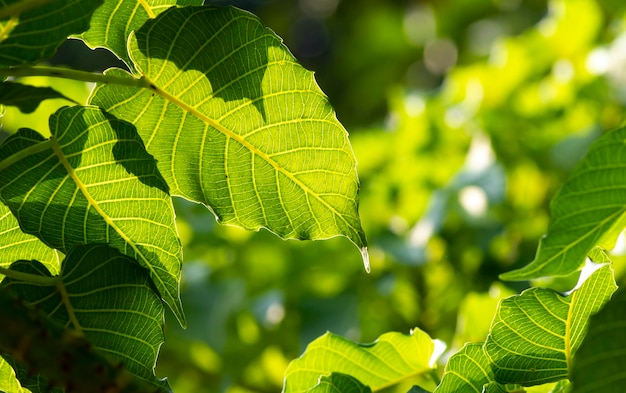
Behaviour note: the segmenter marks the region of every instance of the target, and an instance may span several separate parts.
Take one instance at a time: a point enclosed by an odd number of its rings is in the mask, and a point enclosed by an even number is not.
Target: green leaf
[[[501,276],[503,280],[523,280],[555,275],[566,275],[580,268],[588,254],[598,245],[611,249],[617,236],[626,226],[626,194],[623,189],[626,182],[626,155],[624,151],[624,145],[626,141],[626,127],[604,135],[592,144],[587,155],[579,164],[551,202],[551,219],[546,236],[541,240],[535,260],[530,264],[521,269],[506,273]]]
[[[597,270],[585,281],[581,287],[569,296],[563,296],[554,291],[540,288],[533,288],[502,301],[494,318],[490,333],[484,346],[485,353],[489,359],[496,380],[501,383],[516,383],[524,385],[534,385],[566,379],[572,363],[572,357],[582,342],[588,324],[589,316],[597,312],[610,297],[616,288],[611,267],[606,265]]]
[[[59,109],[50,119],[51,139],[45,140],[34,131],[24,129],[8,138],[0,149],[0,197],[17,218],[24,232],[38,236],[44,243],[65,253],[74,245],[95,242],[107,243],[134,259],[150,271],[150,275],[161,295],[173,310],[180,322],[184,325],[184,318],[179,296],[179,286],[182,252],[175,225],[172,203],[166,184],[159,173],[153,157],[146,152],[134,126],[114,118],[95,107],[77,107]]]
[[[30,393],[29,389],[24,389],[16,377],[15,371],[11,366],[4,358],[0,357],[0,391],[4,392],[17,393]]]
[[[78,36],[91,48],[104,47],[110,50],[128,65],[132,66],[127,50],[126,44],[131,31],[139,29],[144,23],[172,6],[202,5],[203,0],[148,0],[144,1],[130,0],[104,0],[104,4],[94,12],[89,30]]]
[[[433,393],[471,392],[475,392],[479,393],[483,392],[483,386],[495,380],[495,377],[489,363],[489,359],[486,356],[483,350],[483,344],[475,343],[471,343],[465,345],[462,349],[450,358],[445,368],[441,383],[437,387]]]
[[[337,373],[345,374],[355,378],[362,384],[368,386],[374,391],[390,386],[410,377],[429,372],[432,367],[430,362],[434,349],[434,343],[428,335],[419,329],[415,329],[410,336],[393,332],[384,334],[372,344],[358,344],[331,333],[327,333],[310,343],[302,356],[290,363],[285,373],[285,381],[283,392],[305,392],[316,385],[322,376]]]
[[[0,85],[0,105],[15,106],[19,108],[22,113],[32,113],[39,105],[43,100],[50,99],[61,98],[79,104],[53,89],[48,87],[39,87],[10,82],[5,82]]]
[[[315,82],[313,74],[300,66],[274,33],[264,27],[254,15],[234,8],[187,7],[169,9],[144,25],[129,40],[131,58],[139,75],[151,82],[152,88],[144,90],[104,85],[96,88],[91,102],[136,125],[150,153],[154,155],[172,193],[208,205],[221,222],[255,230],[264,227],[284,238],[321,239],[345,235],[366,254],[366,241],[358,215],[358,183],[355,158],[349,143],[346,131],[338,121],[327,99]]]
[[[610,393],[615,392],[623,392],[626,381],[626,373],[624,367],[626,363],[626,337],[624,333],[626,328],[626,293],[623,288],[620,288],[602,310],[591,318],[587,334],[575,358],[572,373],[572,382],[573,388],[572,393],[596,392]]]
[[[58,274],[60,267],[59,257],[54,250],[43,243],[37,237],[23,233],[20,228],[17,220],[13,215],[7,206],[0,203],[0,267],[8,268],[10,264],[19,259],[29,259],[38,260],[53,274]]]
[[[14,66],[24,64],[34,64],[53,55],[57,48],[72,34],[79,34],[87,29],[92,14],[97,7],[101,5],[103,0],[56,0],[44,2],[35,0],[12,0],[4,1],[0,13],[10,18],[0,22],[0,66]]]
[[[162,303],[154,291],[148,273],[131,259],[107,245],[92,245],[73,247],[64,261],[62,271],[57,280],[53,280],[42,266],[31,261],[18,261],[12,266],[12,270],[50,279],[57,284],[49,286],[6,278],[2,285],[28,304],[35,304],[53,321],[64,327],[76,329],[78,336],[84,335],[99,353],[104,354],[117,363],[123,363],[125,368],[140,379],[162,389],[167,389],[167,383],[155,380],[154,369],[159,349],[163,341],[164,312]],[[42,365],[49,353],[35,353],[45,349],[25,346],[21,351],[29,351],[29,355],[20,355],[31,359],[31,365],[36,371],[40,369],[48,376],[68,374],[75,370],[64,371],[64,367],[81,369],[77,359],[65,364],[62,357],[50,365]],[[89,385],[91,379],[77,375],[68,377]],[[82,370],[83,373],[97,374],[97,370]],[[48,348],[44,351],[53,353],[58,350]],[[63,347],[63,342],[49,344]]]
[[[306,392],[309,393],[371,393],[371,389],[359,382],[356,378],[340,373],[333,373],[330,375],[321,377],[318,384]]]

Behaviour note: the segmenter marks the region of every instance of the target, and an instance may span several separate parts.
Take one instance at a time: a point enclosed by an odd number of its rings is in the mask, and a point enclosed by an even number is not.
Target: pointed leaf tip
[[[369,257],[368,248],[366,247],[361,247],[360,250],[363,261],[364,266],[365,270],[368,274],[371,272],[371,267]]]

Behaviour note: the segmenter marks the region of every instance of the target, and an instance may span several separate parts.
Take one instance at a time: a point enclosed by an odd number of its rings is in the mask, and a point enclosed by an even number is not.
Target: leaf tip
[[[365,246],[366,247],[361,247],[360,250],[365,270],[368,275],[371,271],[371,268],[368,250],[369,249]]]

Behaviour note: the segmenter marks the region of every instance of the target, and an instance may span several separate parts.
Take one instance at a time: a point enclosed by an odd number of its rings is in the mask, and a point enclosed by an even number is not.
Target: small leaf
[[[368,387],[360,383],[356,378],[340,373],[333,373],[328,376],[322,376],[318,384],[306,392],[309,393],[371,393],[371,389]]]
[[[415,329],[410,336],[397,333],[386,333],[373,343],[369,344],[358,344],[331,333],[327,333],[309,344],[302,356],[290,363],[285,373],[285,384],[282,392],[306,392],[317,384],[321,376],[337,373],[345,374],[355,378],[362,384],[368,386],[373,390],[378,390],[396,383],[409,377],[428,372],[432,368],[430,362],[434,349],[434,343],[428,335],[419,329]]]
[[[57,48],[72,34],[79,34],[88,29],[91,16],[95,9],[102,4],[103,0],[53,0],[23,12],[7,15],[11,18],[0,22],[0,29],[4,34],[0,35],[0,67],[14,66],[24,64],[34,64],[53,55]],[[0,12],[5,8],[10,10],[10,6],[20,3],[20,0],[6,0],[2,2],[3,8],[0,8]]]
[[[496,380],[501,383],[515,383],[528,386],[557,381],[567,378],[574,354],[582,342],[588,323],[589,316],[598,311],[616,289],[612,269],[607,265],[598,269],[585,281],[581,287],[569,296],[563,296],[554,291],[540,288],[533,288],[502,301],[494,318],[490,333],[484,346],[485,353],[489,359]]]
[[[11,366],[4,358],[0,357],[0,392],[21,393],[30,393],[29,389],[24,389],[16,377],[14,369]]]
[[[2,285],[27,303],[34,304],[51,320],[66,328],[77,329],[79,338],[82,333],[96,351],[125,366],[128,371],[148,383],[166,390],[167,384],[154,378],[154,368],[160,346],[163,342],[164,311],[162,303],[152,288],[152,283],[146,271],[129,258],[107,245],[88,245],[75,247],[68,253],[56,286],[44,286],[6,278]],[[18,359],[24,357],[35,370],[44,372],[49,379],[59,373],[59,378],[70,378],[78,383],[87,385],[91,382],[89,376],[97,379],[98,369],[89,370],[78,365],[79,359],[58,357],[51,365],[44,364],[45,359],[62,349],[64,341],[43,343],[47,348],[21,347],[16,343]],[[11,266],[13,270],[45,277],[50,277],[42,266],[30,261],[20,261]],[[81,369],[87,375],[68,375]],[[44,334],[39,341],[47,339]],[[22,346],[30,345],[25,341]],[[55,344],[61,349],[54,349]]]
[[[572,373],[572,393],[603,392],[601,393],[623,392],[626,381],[626,372],[624,366],[626,362],[626,337],[625,333],[626,327],[626,291],[621,287],[602,310],[591,318],[587,334],[575,358]]]
[[[64,99],[79,104],[70,98],[69,98],[49,87],[39,87],[10,82],[5,82],[0,85],[0,105],[15,106],[19,108],[22,113],[32,113],[39,105],[43,101],[47,99]]]
[[[89,30],[78,36],[91,48],[103,47],[108,49],[125,62],[128,66],[132,66],[126,47],[127,40],[131,32],[140,28],[144,23],[172,6],[202,5],[203,0],[148,0],[144,1],[130,0],[104,0],[104,4],[94,12]]]
[[[17,220],[6,205],[0,203],[0,267],[7,268],[15,261],[21,259],[27,259],[38,260],[53,274],[57,274],[60,269],[60,263],[57,253],[34,236],[23,233],[20,228]]]
[[[612,248],[616,238],[626,225],[626,193],[623,188],[626,183],[626,127],[604,135],[592,144],[587,155],[577,166],[569,178],[551,201],[551,219],[546,236],[540,242],[535,260],[523,268],[500,275],[503,280],[523,280],[555,275],[566,275],[580,268],[588,254],[598,245],[604,248]]]
[[[473,392],[481,393],[484,386],[496,380],[488,360],[483,351],[483,344],[473,343],[465,345],[462,349],[450,358],[445,368],[441,383],[437,387],[433,393]]]
[[[166,184],[160,175],[153,157],[146,152],[134,126],[114,118],[97,108],[75,106],[58,110],[50,119],[51,139],[45,140],[34,131],[25,129],[9,137],[0,148],[0,177],[0,197],[17,218],[23,231],[39,237],[44,243],[65,253],[75,245],[93,242],[107,243],[134,259],[148,269],[158,290],[184,326],[184,317],[179,295],[179,286],[182,251],[175,224],[173,207]]]
[[[278,36],[263,26],[255,15],[233,8],[186,7],[169,9],[143,25],[129,40],[130,54],[138,74],[151,83],[152,88],[143,90],[105,85],[95,88],[90,102],[136,125],[150,153],[154,155],[172,193],[208,205],[221,222],[255,230],[264,227],[284,238],[307,239],[324,239],[340,235],[346,236],[362,250],[367,244],[357,211],[359,185],[356,170],[356,161],[345,130],[338,121],[326,97],[315,82],[313,75],[298,64]]]

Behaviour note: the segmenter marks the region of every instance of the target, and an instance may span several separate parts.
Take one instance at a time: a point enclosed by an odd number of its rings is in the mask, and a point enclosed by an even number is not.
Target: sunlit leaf
[[[503,274],[501,279],[510,280],[522,280],[554,275],[566,275],[580,268],[588,254],[598,245],[610,249],[619,233],[624,229],[626,222],[626,194],[623,189],[626,182],[626,127],[604,135],[591,146],[587,155],[580,163],[553,199],[551,205],[552,218],[546,236],[541,240],[535,260],[530,264],[521,269]]]
[[[330,375],[321,377],[318,384],[306,392],[309,393],[371,393],[371,389],[361,383],[355,378],[348,375],[337,373],[333,373]]]
[[[589,316],[597,312],[610,297],[616,288],[611,267],[607,265],[600,268],[591,275],[578,290],[574,291],[570,296],[563,296],[552,290],[537,288],[526,290],[522,294],[505,299],[501,303],[492,324],[491,330],[484,347],[496,380],[501,383],[518,383],[524,385],[533,385],[556,381],[567,378],[574,354],[582,342],[588,323]]]
[[[483,390],[483,386],[496,380],[489,364],[489,361],[483,351],[483,344],[475,343],[466,345],[458,352],[451,357],[446,365],[441,384],[435,389],[434,393],[471,392],[481,393]]]
[[[4,82],[0,84],[0,105],[15,106],[19,108],[24,113],[32,113],[39,105],[43,101],[47,99],[52,99],[61,98],[73,102],[70,98],[68,98],[59,92],[49,87],[39,87],[10,82]]]
[[[9,363],[4,359],[0,356],[0,391],[6,392],[17,393],[30,393],[29,389],[24,389],[19,382],[16,377],[15,372]]]
[[[104,0],[104,4],[94,12],[89,30],[78,36],[91,48],[104,47],[110,50],[129,65],[132,65],[126,47],[127,39],[131,31],[139,29],[147,20],[154,17],[174,5],[182,6],[187,5],[202,5],[203,0],[148,0],[144,1],[130,0]]]
[[[6,278],[2,284],[28,303],[35,304],[52,320],[67,328],[77,329],[79,337],[82,333],[98,351],[116,362],[123,363],[126,369],[144,381],[166,388],[166,384],[155,379],[153,370],[163,338],[164,310],[158,295],[154,291],[147,271],[116,250],[105,245],[90,245],[74,247],[67,255],[57,285],[45,285]],[[20,261],[11,266],[14,270],[52,279],[42,266],[29,261]],[[79,359],[70,360],[66,365],[61,357],[55,365],[46,366],[52,369],[48,375],[64,374],[63,367],[81,367],[75,364]],[[42,349],[24,347],[23,351],[35,352]],[[38,356],[45,358],[46,354],[32,354],[27,356]],[[96,375],[98,370],[82,370]],[[35,363],[36,368],[43,367]]]
[[[357,379],[360,383],[374,390],[378,390],[384,387],[392,385],[409,377],[425,373],[431,370],[430,362],[434,349],[434,344],[431,338],[421,330],[415,329],[411,335],[406,335],[398,333],[386,333],[373,343],[369,344],[358,344],[329,332],[310,343],[301,357],[291,362],[285,373],[285,383],[282,392],[305,392],[316,385],[322,376],[337,373],[345,374]]]
[[[39,237],[44,243],[65,253],[74,245],[92,242],[106,242],[136,260],[148,269],[162,297],[172,308],[180,321],[185,324],[178,292],[182,253],[175,226],[173,208],[166,184],[158,172],[154,159],[144,149],[143,144],[132,125],[109,116],[97,108],[76,106],[61,109],[51,117],[50,126],[53,137],[47,141],[32,130],[24,129],[8,138],[0,149],[0,197],[17,218],[25,232]]]
[[[621,287],[601,311],[591,318],[587,334],[574,360],[572,371],[572,393],[596,392],[611,393],[623,392],[626,381],[626,372],[624,368],[626,361],[626,293]]]
[[[151,84],[151,89],[140,90],[107,85],[97,88],[91,102],[136,125],[150,153],[154,155],[172,193],[208,205],[221,222],[255,230],[264,227],[284,238],[321,239],[344,235],[360,248],[365,248],[366,242],[357,211],[359,187],[355,160],[345,130],[338,121],[327,99],[315,82],[313,74],[300,66],[274,33],[264,27],[254,15],[232,8],[187,7],[169,9],[141,27],[129,41],[131,58],[139,74]]]
[[[57,48],[72,34],[79,34],[88,28],[91,15],[98,6],[102,4],[103,0],[52,0],[28,9],[28,3],[41,4],[41,1],[10,0],[3,1],[0,11],[7,19],[0,21],[0,66],[13,66],[23,64],[34,64],[53,55]],[[4,11],[12,9],[20,10],[18,12]],[[14,7],[20,3],[26,7]],[[22,8],[27,10],[21,12]]]
[[[14,261],[21,259],[30,259],[39,261],[53,274],[58,273],[60,266],[57,254],[54,250],[43,243],[35,236],[26,234],[21,231],[18,222],[6,205],[0,203],[0,267],[8,268]]]

